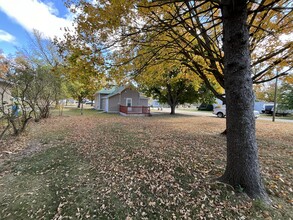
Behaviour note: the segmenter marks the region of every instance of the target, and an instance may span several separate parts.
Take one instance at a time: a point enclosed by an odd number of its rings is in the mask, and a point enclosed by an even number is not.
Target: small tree
[[[278,109],[283,110],[293,109],[293,85],[287,82],[283,82],[281,86],[278,91],[278,105],[279,103]]]
[[[140,83],[142,90],[146,95],[151,96],[159,100],[160,103],[167,103],[171,108],[170,114],[175,114],[175,109],[177,105],[187,103],[193,103],[202,99],[207,98],[212,99],[212,96],[210,92],[204,93],[204,88],[198,88],[199,86],[197,81],[193,79],[188,77],[188,74],[183,72],[182,68],[175,67],[166,70],[162,73],[157,72],[150,76],[149,72],[146,78],[143,77],[143,73],[137,77],[137,78]]]
[[[6,126],[1,135],[1,137],[12,127],[14,135],[17,135],[24,131],[27,126],[29,121],[33,118],[37,121],[43,118],[49,117],[50,113],[50,107],[53,102],[58,102],[58,100],[61,96],[63,79],[61,76],[61,71],[60,64],[61,60],[53,43],[49,40],[43,38],[41,34],[35,31],[33,37],[30,42],[31,44],[26,48],[19,49],[15,58],[11,58],[9,59],[0,54],[0,77],[4,77],[10,83],[12,95],[14,98],[14,102],[10,105],[3,105],[4,96],[7,95],[8,90],[1,91],[0,97],[2,101],[0,105],[0,113],[7,126]]]
[[[4,134],[12,128],[12,135],[18,135],[23,132],[26,128],[29,121],[32,117],[33,110],[28,109],[26,104],[19,100],[25,100],[24,92],[23,92],[18,96],[14,96],[18,98],[13,100],[11,95],[15,95],[15,90],[20,89],[18,80],[16,74],[12,74],[14,70],[13,71],[12,59],[6,59],[5,64],[5,72],[2,68],[2,77],[6,80],[3,80],[4,84],[3,84],[0,95],[1,100],[0,107],[0,111],[1,121],[4,125],[3,129],[1,130],[0,139],[3,138]],[[22,91],[27,91],[29,88],[29,83],[28,85],[22,87]],[[7,101],[7,97],[10,97],[11,100]]]
[[[19,87],[18,81],[13,77],[8,77],[10,82],[10,85],[13,85],[10,88],[15,95],[15,91],[23,91],[16,94],[18,94],[17,99],[14,99],[13,102],[8,104],[4,104],[3,99],[3,98],[8,91],[8,90],[4,89],[1,95],[2,104],[0,110],[1,117],[2,121],[6,124],[0,135],[0,139],[3,138],[4,134],[12,127],[12,134],[14,135],[18,135],[23,132],[26,128],[29,122],[29,121],[33,116],[33,109],[28,108],[28,104],[26,102],[25,93],[28,89],[29,87],[29,83],[22,87]]]
[[[33,111],[33,114],[36,121],[39,121],[40,119],[49,117],[50,109],[50,105],[55,102],[58,97],[61,90],[61,82],[60,78],[51,72],[51,68],[47,66],[35,65],[25,58],[21,56],[16,58],[14,66],[13,74],[11,74],[11,78],[15,86],[13,91],[19,102],[23,103]]]
[[[51,68],[44,66],[33,65],[24,56],[20,56],[9,62],[9,70],[6,74],[6,81],[9,82],[10,88],[13,97],[13,103],[9,105],[3,105],[4,96],[8,94],[8,89],[4,88],[0,95],[1,100],[0,111],[2,119],[5,123],[5,127],[1,131],[0,138],[2,138],[7,131],[12,128],[12,135],[18,135],[24,131],[29,123],[30,119],[34,118],[38,122],[40,119],[49,117],[50,113],[50,105],[55,102],[60,92],[61,84],[60,78],[53,74],[51,74]]]

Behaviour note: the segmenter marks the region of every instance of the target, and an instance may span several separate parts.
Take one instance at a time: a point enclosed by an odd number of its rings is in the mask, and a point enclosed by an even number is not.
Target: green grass
[[[61,113],[60,109],[52,109],[51,111],[51,115],[54,116],[60,116],[62,114],[62,116],[77,116],[81,115],[88,116],[93,116],[103,113],[100,111],[95,110],[92,106],[86,106],[82,109],[78,108],[75,106],[65,106],[63,109],[62,113]]]
[[[286,116],[277,116],[274,118],[279,119],[293,120],[293,115],[288,115]],[[271,118],[272,120],[273,116],[269,115],[262,115],[262,117]]]
[[[78,168],[72,158],[77,159],[74,155],[65,155],[69,153],[65,148],[62,147],[58,148],[52,148],[37,154],[30,158],[25,158],[15,164],[12,168],[12,172],[5,179],[1,179],[2,188],[0,196],[1,200],[1,209],[3,210],[0,214],[0,219],[20,219],[24,217],[34,219],[52,219],[57,211],[57,208],[62,201],[62,197],[67,197],[69,194],[67,188],[74,183],[72,176],[77,174]],[[71,173],[69,178],[62,178],[68,174]],[[82,162],[79,166],[82,167]]]
[[[277,122],[278,120],[278,119],[293,120],[293,115],[289,115],[285,116],[276,116],[275,118]],[[260,118],[264,118],[272,120],[273,116],[272,115],[268,115],[262,114],[261,113]]]
[[[123,204],[115,194],[111,195],[111,201],[98,201],[100,188],[104,186],[99,184],[98,177],[90,163],[85,158],[78,154],[76,149],[64,146],[50,148],[31,157],[25,158],[14,163],[12,167],[12,171],[5,179],[1,179],[0,183],[1,187],[0,198],[1,210],[0,215],[0,219],[53,219],[57,214],[64,217],[69,216],[75,218],[82,219],[89,218],[94,219],[98,216],[103,218],[103,215],[100,210],[104,202],[110,206],[107,208],[112,210],[109,216],[104,216],[106,218],[125,217],[125,208]]]

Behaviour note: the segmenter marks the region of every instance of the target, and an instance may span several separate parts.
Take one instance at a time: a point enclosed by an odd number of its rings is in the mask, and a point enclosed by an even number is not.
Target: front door
[[[126,98],[126,100],[127,112],[131,112],[132,110],[132,98]]]

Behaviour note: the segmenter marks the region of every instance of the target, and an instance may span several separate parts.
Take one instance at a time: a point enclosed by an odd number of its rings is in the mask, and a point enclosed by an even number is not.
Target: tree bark
[[[178,97],[174,97],[174,94],[172,92],[172,86],[169,84],[167,84],[167,97],[168,103],[171,109],[171,110],[170,114],[173,115],[175,114],[175,108],[177,104],[176,102],[177,98]]]
[[[80,108],[81,106],[82,101],[82,97],[78,97],[78,104],[77,108]]]
[[[175,111],[176,105],[172,104],[170,104],[171,110],[170,114],[173,115],[175,114]]]
[[[6,132],[9,128],[10,127],[10,123],[8,119],[8,123],[4,130],[1,132],[0,136],[0,140],[1,140]]]
[[[225,173],[220,180],[231,185],[235,188],[241,188],[252,198],[258,198],[268,203],[269,200],[264,188],[261,178],[258,160],[258,151],[255,134],[255,120],[253,111],[254,105],[254,96],[252,86],[249,45],[249,35],[248,28],[246,24],[247,18],[247,9],[246,0],[222,0],[223,27],[224,33],[224,74],[226,97],[226,110],[227,118],[226,122],[227,130],[227,161]]]
[[[22,124],[20,130],[19,128],[20,132],[24,132],[26,128],[27,127],[29,122],[32,117],[27,117],[29,118],[24,119],[24,121],[22,121]]]
[[[19,129],[18,129],[16,124],[14,118],[11,117],[9,120],[9,121],[13,128],[13,135],[17,136],[17,134],[18,136],[20,132]]]

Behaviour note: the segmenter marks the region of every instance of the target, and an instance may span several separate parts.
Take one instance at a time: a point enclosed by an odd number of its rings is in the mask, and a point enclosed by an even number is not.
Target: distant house
[[[155,108],[159,108],[163,106],[162,105],[158,100],[154,99],[153,101],[152,99],[151,106],[151,107]]]
[[[273,103],[267,103],[263,101],[255,101],[254,106],[254,110],[256,110],[260,112],[261,113],[263,109],[264,111],[264,105],[267,104],[272,104],[273,106]]]
[[[0,79],[0,106],[4,104],[10,104],[12,99],[11,92],[11,90],[10,92],[12,86],[11,83],[1,78]]]
[[[114,87],[107,89],[103,89],[99,91],[95,94],[95,109],[110,113],[119,113],[123,115],[150,115],[150,110],[148,106],[148,98],[141,95],[133,85],[130,84],[126,86]]]

